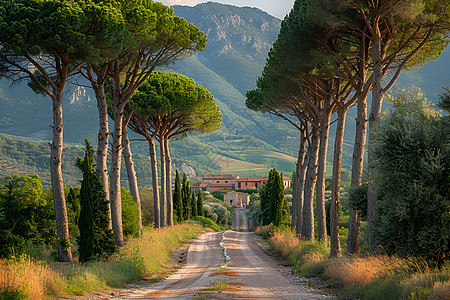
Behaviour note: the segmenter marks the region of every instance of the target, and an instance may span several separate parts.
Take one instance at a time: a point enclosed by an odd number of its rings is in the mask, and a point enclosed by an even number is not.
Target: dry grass
[[[298,238],[293,232],[287,231],[275,231],[271,239],[272,246],[273,246],[275,250],[281,254],[284,257],[288,256],[289,254],[297,252],[299,249],[300,244],[300,240]]]
[[[150,229],[144,231],[141,238],[129,241],[125,247],[108,261],[99,261],[86,264],[79,264],[55,263],[48,265],[44,262],[35,262],[29,259],[15,260],[8,261],[0,260],[0,293],[7,290],[12,291],[19,291],[25,294],[31,299],[42,299],[49,295],[59,295],[63,294],[76,295],[82,295],[88,291],[100,291],[110,287],[121,287],[124,283],[135,281],[144,277],[148,279],[159,279],[172,270],[172,253],[183,243],[192,240],[197,232],[201,232],[201,226],[197,223],[186,223],[168,228],[156,230]]]
[[[429,297],[430,300],[441,300],[450,299],[450,281],[445,281],[447,282],[436,282],[434,283],[432,291]]]
[[[417,273],[408,278],[402,280],[400,285],[402,289],[401,294],[403,298],[408,299],[413,295],[424,294],[429,295],[428,299],[450,299],[450,270],[447,269],[440,272],[436,272],[428,271],[425,273]]]
[[[9,290],[21,291],[27,295],[32,299],[41,299],[48,294],[57,294],[62,292],[64,288],[64,283],[60,275],[47,265],[35,263],[29,259],[22,259],[10,261],[0,260],[0,291]]]
[[[386,256],[373,256],[367,257],[345,258],[333,261],[324,266],[324,276],[331,278],[337,278],[346,285],[363,285],[368,283],[378,277],[391,275],[394,273],[402,272],[410,269],[410,264],[407,260]]]

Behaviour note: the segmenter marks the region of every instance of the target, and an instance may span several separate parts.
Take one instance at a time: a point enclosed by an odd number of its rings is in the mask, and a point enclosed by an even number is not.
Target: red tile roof
[[[191,188],[207,188],[209,185],[205,183],[197,183],[193,185],[192,184]]]
[[[236,181],[245,182],[254,182],[267,181],[268,179],[268,177],[263,177],[265,178],[240,178]]]
[[[206,174],[203,178],[203,180],[217,180],[232,179],[236,179],[236,176],[231,174]]]

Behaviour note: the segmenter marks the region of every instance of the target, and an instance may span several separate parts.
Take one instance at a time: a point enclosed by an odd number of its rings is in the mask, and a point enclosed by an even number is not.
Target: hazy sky
[[[294,0],[235,0],[214,0],[211,2],[216,2],[238,6],[243,6],[256,7],[261,9],[278,18],[283,19],[285,15],[289,12],[293,5]],[[161,2],[167,5],[183,5],[194,6],[199,3],[209,2],[212,0],[155,0]]]

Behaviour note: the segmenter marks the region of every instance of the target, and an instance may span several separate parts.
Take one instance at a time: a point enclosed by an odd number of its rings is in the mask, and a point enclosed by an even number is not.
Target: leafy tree
[[[182,197],[182,193],[181,182],[178,170],[176,170],[175,184],[173,194],[174,212],[173,212],[176,216],[177,223],[178,222],[182,222],[184,219],[184,214]]]
[[[364,184],[357,187],[353,188],[350,189],[348,193],[348,199],[350,208],[356,210],[360,213],[360,217],[362,218],[366,217],[367,213],[367,184]]]
[[[115,246],[114,236],[112,232],[108,227],[109,223],[108,208],[108,203],[105,199],[105,193],[98,174],[94,169],[95,166],[93,156],[94,151],[88,140],[85,140],[86,144],[86,149],[84,159],[78,157],[77,166],[83,173],[83,178],[81,184],[80,196],[81,208],[78,226],[80,230],[80,235],[78,242],[80,258],[80,262],[85,262],[101,256],[109,256],[116,251]]]
[[[95,39],[95,34],[85,29],[90,28],[86,10],[82,3],[77,1],[51,1],[20,0],[16,1],[2,1],[0,8],[0,76],[16,81],[27,79],[31,80],[30,86],[36,91],[51,98],[53,109],[53,138],[51,144],[51,154],[50,167],[56,219],[56,231],[58,243],[59,261],[71,261],[70,244],[67,211],[61,166],[63,143],[63,129],[62,106],[63,92],[68,78],[79,70],[80,66],[87,61],[95,51],[92,43]],[[77,62],[74,66],[71,62]]]
[[[120,197],[120,179],[123,127],[127,125],[124,121],[124,110],[136,89],[144,82],[156,67],[169,64],[175,60],[203,50],[206,44],[206,35],[193,25],[182,18],[173,15],[173,9],[158,2],[135,0],[137,1],[115,1],[123,15],[129,34],[129,39],[125,51],[112,61],[109,71],[110,79],[108,83],[109,92],[111,97],[114,114],[114,130],[112,136],[112,164],[110,172],[112,221],[117,245],[123,246]],[[155,215],[155,227],[161,227],[160,216],[159,191],[157,182],[153,182],[153,191],[155,199],[154,203]],[[156,172],[155,167],[151,171]]]
[[[204,216],[203,207],[203,193],[200,189],[197,199],[197,215],[202,217]]]
[[[384,116],[377,131],[377,144],[373,150],[375,161],[375,179],[379,212],[378,216],[369,228],[374,237],[380,242],[384,250],[391,254],[422,256],[439,262],[450,253],[450,242],[448,233],[450,229],[450,220],[448,214],[450,207],[450,183],[449,179],[450,151],[448,142],[450,135],[448,118],[443,118],[431,108],[431,104],[423,100],[423,96],[418,89],[401,91],[396,97],[389,99],[395,109]]]
[[[97,171],[103,184],[106,195],[106,201],[110,202],[108,171],[107,163],[109,132],[109,124],[107,109],[108,105],[106,100],[105,91],[105,83],[108,78],[110,69],[114,60],[122,54],[125,50],[130,33],[127,28],[123,15],[124,11],[120,9],[120,5],[109,5],[105,2],[101,1],[87,1],[82,3],[90,13],[86,16],[90,25],[88,30],[96,37],[93,40],[93,45],[95,52],[91,54],[89,62],[80,68],[81,73],[90,83],[96,97],[99,119],[99,127],[96,158]],[[111,212],[109,207],[109,216],[111,219]]]
[[[0,190],[0,256],[4,257],[9,255],[22,253],[28,242],[36,244],[43,243],[48,243],[56,239],[49,239],[39,230],[42,229],[39,223],[43,219],[53,218],[53,214],[45,215],[47,203],[42,197],[42,185],[39,177],[35,175],[31,177],[15,175],[6,177],[1,181]]]
[[[71,219],[73,220],[74,224],[78,226],[78,222],[80,214],[81,206],[79,198],[74,188],[69,188],[69,191],[66,198],[67,200],[68,208],[73,211],[73,217],[69,216],[69,221],[70,223]],[[78,193],[79,195],[79,190]],[[70,233],[70,228],[69,231]]]
[[[152,181],[154,185],[158,185],[157,176],[155,138],[159,140],[160,150],[161,178],[161,201],[162,205],[161,214],[162,225],[165,225],[165,215],[169,216],[167,224],[172,225],[171,217],[173,206],[171,199],[171,160],[169,148],[169,143],[171,139],[184,137],[188,134],[207,134],[218,130],[222,120],[222,116],[211,93],[188,77],[175,73],[153,72],[137,91],[130,101],[130,105],[126,107],[127,112],[133,112],[130,121],[129,127],[138,134],[142,135],[148,140],[152,165]]]
[[[438,105],[439,107],[443,109],[448,113],[450,113],[450,86],[446,86],[444,87],[445,91],[441,96],[440,94],[440,101]]]
[[[134,236],[139,230],[139,211],[137,205],[134,200],[130,192],[123,188],[122,187],[121,193],[122,197],[121,201],[122,209],[123,229],[124,235],[126,237]]]

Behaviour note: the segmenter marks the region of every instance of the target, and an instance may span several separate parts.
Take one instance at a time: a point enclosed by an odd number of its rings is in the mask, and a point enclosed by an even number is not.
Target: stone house
[[[237,208],[246,208],[250,202],[250,195],[245,193],[233,191],[230,191],[224,194],[224,203],[225,203]]]

